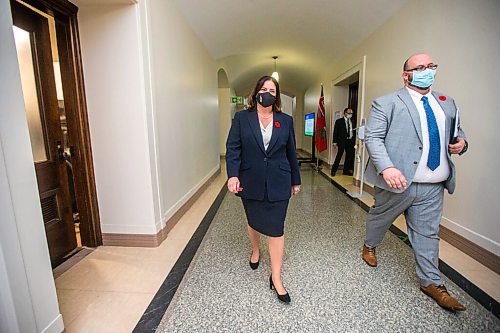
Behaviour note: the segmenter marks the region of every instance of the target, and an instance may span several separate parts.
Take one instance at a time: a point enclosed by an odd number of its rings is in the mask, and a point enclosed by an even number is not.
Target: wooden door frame
[[[86,246],[94,247],[102,245],[102,239],[95,181],[92,151],[85,92],[77,15],[78,7],[66,0],[22,0],[22,1],[54,17],[56,24],[57,41],[59,52],[64,49],[68,56],[68,62],[65,67],[61,62],[61,74],[64,84],[64,99],[68,130],[68,141],[77,147],[72,158],[75,162],[73,168],[78,209],[80,214],[80,229],[82,244]]]

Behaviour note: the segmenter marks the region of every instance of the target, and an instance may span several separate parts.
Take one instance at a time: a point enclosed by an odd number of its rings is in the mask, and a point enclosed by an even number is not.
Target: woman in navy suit
[[[291,298],[283,286],[280,274],[283,260],[284,246],[284,222],[289,200],[292,194],[297,194],[300,190],[301,178],[295,148],[295,141],[292,117],[281,112],[281,103],[279,85],[275,79],[269,76],[265,76],[259,79],[252,94],[249,109],[241,111],[235,114],[226,144],[226,156],[228,180],[228,190],[241,197],[248,222],[248,233],[252,248],[252,253],[250,259],[250,266],[253,270],[258,268],[260,256],[259,247],[260,234],[264,234],[269,237],[269,248],[271,264],[270,288],[275,290],[278,297],[281,301],[289,303]]]

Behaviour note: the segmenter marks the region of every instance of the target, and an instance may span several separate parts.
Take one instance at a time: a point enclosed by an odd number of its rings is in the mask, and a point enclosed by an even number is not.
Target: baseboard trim
[[[472,242],[464,237],[449,229],[441,225],[440,228],[439,236],[450,244],[454,246],[480,263],[485,266],[492,270],[498,274],[500,274],[500,257],[489,251]]]
[[[42,330],[41,329],[41,333],[57,333],[64,332],[65,330],[64,324],[63,321],[62,314],[58,314],[58,316],[46,327]]]
[[[368,193],[373,196],[374,194],[374,188],[366,183],[364,183],[363,187],[363,191],[364,191]],[[360,187],[361,181],[357,179],[353,178],[353,185],[357,187]]]
[[[103,245],[108,246],[139,247],[158,247],[166,238],[168,234],[179,221],[186,212],[187,212],[206,189],[221,172],[221,168],[218,169],[194,194],[165,222],[165,226],[157,234],[130,234],[108,233],[103,233],[102,236]]]
[[[163,233],[163,229],[156,234],[129,234],[107,233],[102,233],[103,246],[112,246],[135,247],[155,247],[159,246],[164,239]]]

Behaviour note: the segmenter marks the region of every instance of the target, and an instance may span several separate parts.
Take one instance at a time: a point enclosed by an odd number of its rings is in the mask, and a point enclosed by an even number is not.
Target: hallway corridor
[[[500,121],[500,112],[496,112],[500,70],[496,64],[500,56],[500,0],[289,1],[109,0],[0,0],[0,62],[2,111],[0,115],[0,333],[261,332],[500,332],[500,180],[497,176],[500,155],[490,148]],[[395,99],[385,106],[408,106],[409,115],[383,107],[387,125],[401,114],[405,126],[385,131],[401,135],[392,147],[402,155],[386,164],[396,166],[401,161],[418,176],[405,178],[417,182],[449,180],[457,184],[453,196],[445,191],[440,232],[440,266],[451,294],[468,307],[464,313],[448,313],[420,291],[412,251],[407,242],[405,220],[399,216],[378,251],[379,268],[367,267],[361,257],[367,211],[373,203],[372,181],[365,174],[367,163],[378,152],[368,151],[372,119],[377,117],[379,98],[413,85],[424,72],[437,79],[429,83],[435,95],[441,157],[445,160],[447,137],[467,140],[468,153],[448,159],[449,176],[443,163],[436,173],[424,164],[430,146],[424,106]],[[227,138],[236,115],[256,102],[255,83],[263,76],[276,76],[276,93],[272,123],[279,133],[293,133],[296,152],[302,155],[303,191],[291,199],[286,224],[283,282],[291,297],[291,305],[281,304],[269,286],[270,264],[267,239],[262,239],[262,263],[256,272],[248,266],[250,251],[242,202],[226,190],[225,154]],[[348,108],[354,110],[345,130],[356,145],[353,168],[345,160],[346,174],[329,175],[340,145],[334,143],[335,124]],[[273,118],[280,111],[292,117],[292,126]],[[412,55],[423,53],[432,58],[413,66]],[[324,167],[319,173],[310,169],[312,165]],[[418,138],[405,132],[415,127]],[[426,177],[419,177],[422,166],[427,172]]]
[[[55,280],[61,313],[68,333],[91,332],[114,333],[141,332],[326,332],[330,331],[347,332],[500,332],[500,320],[446,278],[447,288],[468,307],[467,311],[456,315],[446,312],[419,291],[412,250],[393,234],[388,233],[380,250],[380,267],[373,269],[363,264],[359,252],[364,233],[365,211],[322,175],[302,166],[303,191],[291,200],[286,225],[286,250],[283,275],[284,283],[293,298],[290,307],[279,303],[274,293],[268,289],[269,259],[266,239],[262,239],[262,260],[257,272],[248,267],[248,243],[245,218],[240,200],[226,191],[225,165],[222,160],[220,173],[170,232],[162,244],[155,248],[100,246]],[[441,240],[441,259],[486,293],[494,304],[498,304],[500,279],[497,274],[485,268],[446,242]],[[348,178],[336,177],[337,182],[348,184]],[[400,219],[395,224],[403,230]]]
[[[270,266],[266,240],[261,238],[261,264],[255,272],[248,267],[249,249],[244,213],[240,199],[227,192],[190,267],[156,332],[496,332],[500,331],[500,321],[446,277],[444,282],[452,294],[465,304],[467,311],[456,314],[443,310],[419,290],[412,250],[392,233],[387,234],[379,251],[379,268],[368,267],[360,258],[360,248],[363,242],[366,212],[332,185],[321,174],[302,168],[303,191],[291,200],[285,227],[286,249],[283,272],[283,281],[292,298],[291,305],[280,304],[268,285]]]

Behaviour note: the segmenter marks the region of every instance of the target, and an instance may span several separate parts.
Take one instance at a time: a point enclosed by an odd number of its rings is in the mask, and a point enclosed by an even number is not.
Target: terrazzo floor
[[[379,267],[371,268],[360,259],[360,251],[363,243],[366,212],[314,171],[302,170],[303,185],[301,194],[291,199],[285,226],[286,246],[282,278],[293,301],[288,305],[280,303],[268,283],[270,268],[266,238],[261,238],[261,265],[255,272],[247,266],[250,253],[244,213],[240,199],[229,193],[225,197],[191,265],[156,332],[500,332],[500,321],[448,279],[444,279],[450,293],[466,305],[467,312],[453,313],[443,310],[431,299],[419,291],[412,250],[394,235],[389,232],[378,250]]]

